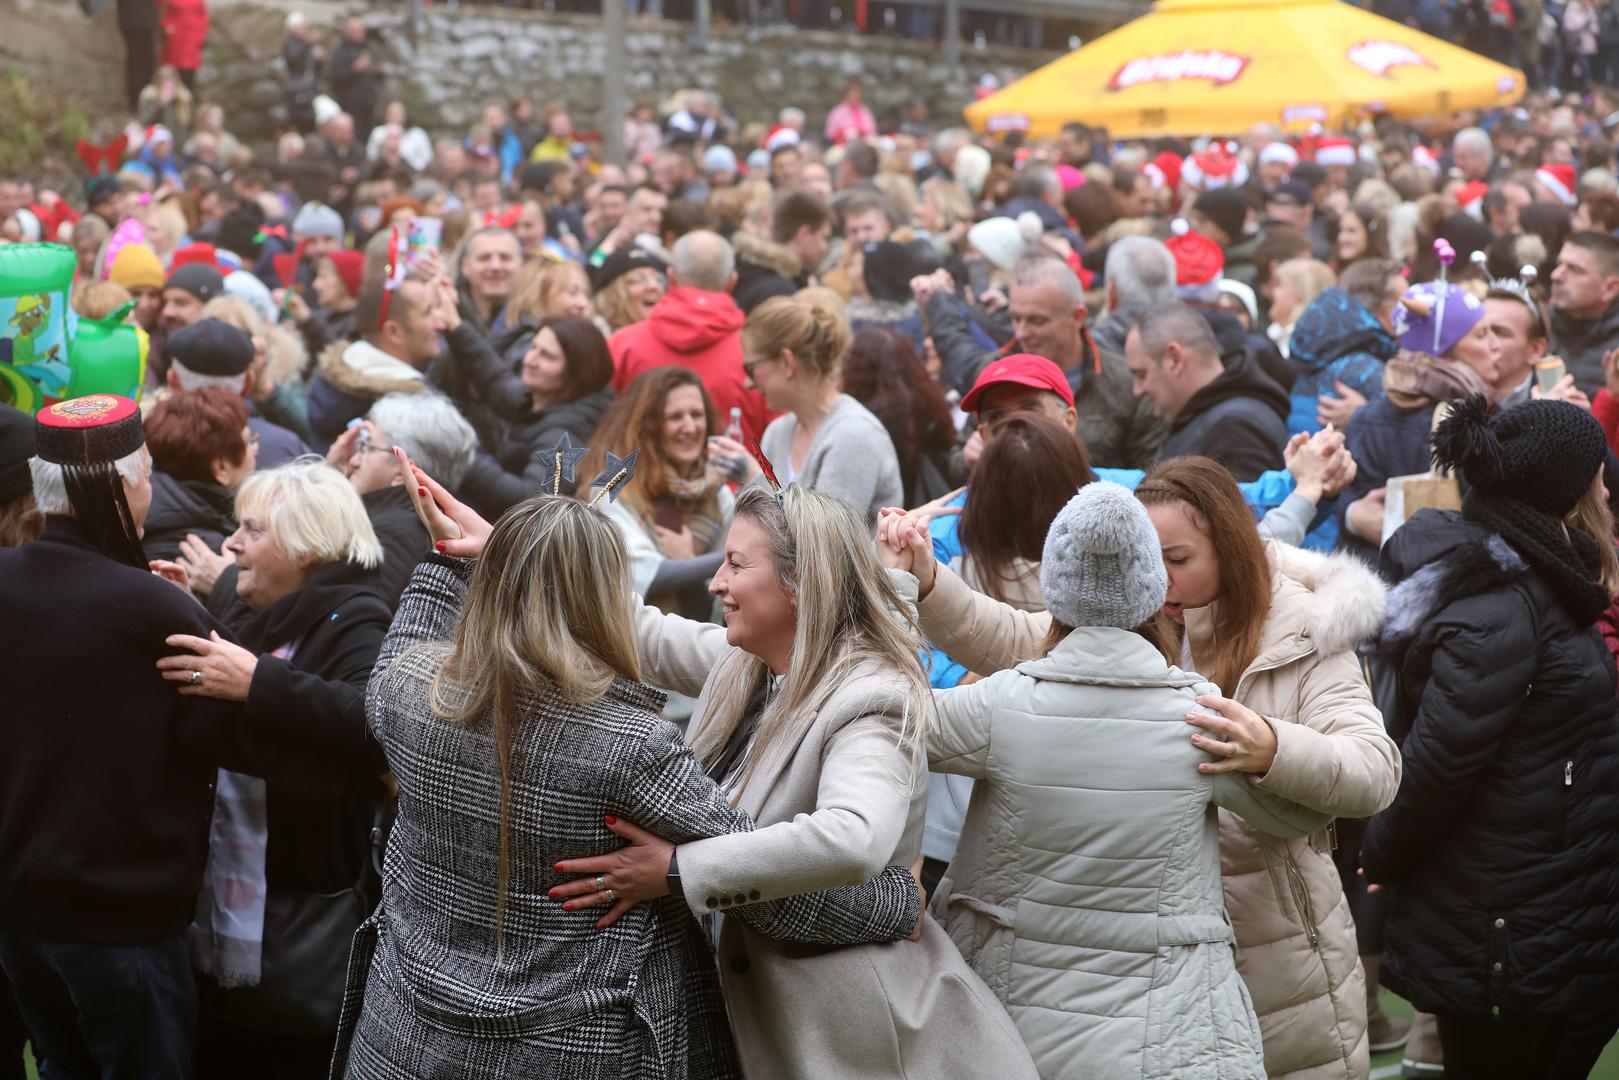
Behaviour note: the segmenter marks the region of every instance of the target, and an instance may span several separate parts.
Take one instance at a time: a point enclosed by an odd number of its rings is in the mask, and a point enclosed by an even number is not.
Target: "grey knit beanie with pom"
[[[1047,608],[1054,619],[1070,627],[1103,626],[1134,630],[1160,610],[1165,600],[1168,584],[1159,538],[1145,508],[1127,488],[1100,480],[1083,487],[1056,516],[1045,538],[1040,577]]]

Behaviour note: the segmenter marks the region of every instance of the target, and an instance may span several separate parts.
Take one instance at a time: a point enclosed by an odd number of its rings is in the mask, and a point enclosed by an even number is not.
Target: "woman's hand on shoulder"
[[[160,658],[156,664],[165,680],[179,684],[179,693],[189,696],[204,696],[222,700],[246,702],[258,660],[256,655],[239,645],[221,638],[217,631],[212,631],[207,639],[185,634],[168,636],[165,644],[191,652]]]
[[[588,875],[554,888],[547,894],[551,899],[564,901],[563,908],[569,911],[609,904],[613,906],[595,923],[600,930],[609,927],[638,903],[667,895],[669,866],[676,845],[630,823],[609,815],[604,818],[608,829],[629,842],[625,847],[606,855],[557,862],[554,869],[559,873]]]
[[[1239,702],[1219,695],[1198,696],[1196,703],[1220,715],[1193,712],[1186,715],[1188,723],[1210,734],[1196,733],[1189,738],[1193,745],[1218,759],[1198,764],[1201,773],[1243,772],[1263,777],[1270,769],[1277,754],[1277,738],[1274,730],[1266,719]]]

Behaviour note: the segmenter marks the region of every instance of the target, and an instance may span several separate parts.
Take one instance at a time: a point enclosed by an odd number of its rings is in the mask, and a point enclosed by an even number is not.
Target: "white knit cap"
[[[1258,160],[1261,165],[1268,164],[1283,163],[1290,167],[1299,164],[1299,156],[1296,150],[1289,144],[1282,142],[1275,142],[1265,146],[1260,152]]]
[[[968,243],[996,267],[1004,271],[1010,271],[1024,252],[1040,239],[1043,229],[1039,216],[1031,211],[1026,211],[1016,219],[1004,216],[989,218],[970,226],[967,235]]]
[[[1161,609],[1167,595],[1168,581],[1159,538],[1145,507],[1123,486],[1098,480],[1082,488],[1055,517],[1044,541],[1040,578],[1047,609],[1055,620],[1070,627],[1099,626],[1133,629],[1146,622]]]
[[[334,98],[323,94],[316,97],[313,102],[313,111],[317,127],[322,127],[333,118],[342,112],[342,108]]]

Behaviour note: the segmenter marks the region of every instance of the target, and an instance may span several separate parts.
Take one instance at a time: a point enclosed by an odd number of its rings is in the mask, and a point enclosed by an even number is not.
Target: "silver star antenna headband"
[[[576,482],[575,472],[577,463],[589,453],[588,448],[573,446],[569,434],[564,432],[553,448],[536,454],[536,458],[543,467],[551,470],[553,482],[551,494],[560,495],[564,482],[571,488]]]
[[[639,454],[639,447],[624,458],[619,458],[609,450],[605,455],[606,461],[604,469],[592,482],[592,486],[601,489],[589,504],[594,507],[605,497],[611,502],[616,502],[621,487],[634,477],[634,466]]]

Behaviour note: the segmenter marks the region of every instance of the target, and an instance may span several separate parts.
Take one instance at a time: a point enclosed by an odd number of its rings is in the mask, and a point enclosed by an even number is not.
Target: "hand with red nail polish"
[[[601,928],[609,926],[638,903],[666,895],[669,891],[667,877],[674,844],[608,813],[603,819],[609,831],[630,843],[610,854],[558,862],[554,868],[559,873],[584,875],[555,888],[555,895],[569,897],[572,906],[582,908],[613,904],[596,925]],[[597,877],[603,878],[607,890],[597,889]]]
[[[406,488],[418,516],[433,542],[436,550],[455,557],[474,558],[480,554],[492,529],[491,525],[475,511],[455,498],[441,485],[413,463],[403,449],[396,446],[394,452],[400,468],[407,479]]]

